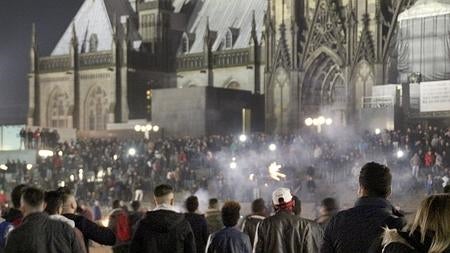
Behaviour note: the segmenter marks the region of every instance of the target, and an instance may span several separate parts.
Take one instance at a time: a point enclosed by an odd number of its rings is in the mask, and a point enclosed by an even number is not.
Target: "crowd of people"
[[[33,149],[48,148],[55,147],[59,140],[60,136],[57,130],[51,130],[47,128],[40,129],[40,128],[33,129],[29,128],[22,128],[19,133],[20,141],[20,149]]]
[[[302,217],[301,196],[295,196],[289,188],[281,187],[273,190],[269,204],[260,198],[253,201],[250,214],[242,218],[241,205],[238,201],[226,200],[220,209],[218,199],[210,199],[208,209],[204,214],[199,213],[199,201],[197,196],[189,196],[184,202],[184,213],[175,208],[175,188],[164,183],[155,187],[153,193],[154,208],[149,211],[141,207],[139,200],[131,203],[132,210],[125,204],[118,200],[113,201],[111,211],[106,215],[107,221],[102,220],[102,211],[97,204],[92,211],[79,203],[69,187],[62,187],[46,192],[39,188],[22,184],[15,187],[11,193],[12,207],[3,217],[0,223],[0,252],[11,253],[57,253],[62,252],[85,253],[90,251],[90,241],[105,245],[111,245],[114,252],[133,253],[260,253],[371,252],[383,252],[388,253],[411,252],[445,253],[450,252],[450,186],[444,187],[444,192],[427,196],[418,207],[414,218],[408,223],[403,213],[388,200],[392,190],[392,172],[387,166],[374,162],[368,162],[359,169],[357,199],[353,207],[345,210],[340,210],[335,200],[329,197],[322,201],[321,214],[316,220],[310,220]]]

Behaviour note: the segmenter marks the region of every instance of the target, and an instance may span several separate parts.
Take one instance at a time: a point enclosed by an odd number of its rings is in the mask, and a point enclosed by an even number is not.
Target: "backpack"
[[[128,217],[126,213],[124,211],[120,211],[117,215],[116,234],[118,240],[122,242],[130,241],[131,239],[131,230]]]

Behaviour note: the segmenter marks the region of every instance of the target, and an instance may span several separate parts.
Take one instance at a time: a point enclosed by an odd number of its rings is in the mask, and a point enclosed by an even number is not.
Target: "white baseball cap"
[[[292,200],[292,196],[289,188],[279,188],[275,190],[272,195],[272,200],[274,205],[278,205],[282,204],[280,202],[281,198],[285,204],[291,201]]]

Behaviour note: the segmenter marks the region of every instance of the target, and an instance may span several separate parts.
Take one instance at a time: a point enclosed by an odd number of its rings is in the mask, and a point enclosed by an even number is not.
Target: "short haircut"
[[[157,186],[154,190],[154,196],[157,197],[157,198],[166,196],[173,192],[173,188],[169,185],[162,184],[162,185]]]
[[[27,187],[23,192],[22,197],[21,197],[24,202],[31,207],[35,208],[38,207],[44,203],[44,198],[45,196],[44,191],[41,190],[41,189],[34,187]]]
[[[240,217],[240,208],[241,208],[239,203],[234,201],[227,201],[223,205],[221,213],[222,213],[222,218],[224,226],[228,227],[232,227],[236,225],[237,224]]]
[[[57,193],[58,191],[60,195],[63,202],[63,205],[67,202],[70,196],[74,196],[74,195],[71,190],[67,187],[60,187],[57,189]]]
[[[209,208],[217,208],[219,203],[218,199],[216,198],[212,198],[210,199],[209,200]]]
[[[359,184],[366,190],[369,197],[379,197],[386,198],[391,192],[391,188],[392,176],[388,167],[384,165],[374,162],[369,162],[362,167],[360,172],[359,179]]]
[[[50,191],[45,193],[45,201],[46,205],[45,212],[46,212],[50,215],[58,214],[59,209],[62,207],[63,203],[62,197],[60,192],[56,191]]]
[[[134,211],[138,211],[140,209],[141,205],[140,201],[133,201],[131,202],[131,206],[133,210]]]
[[[194,212],[198,209],[199,205],[199,202],[197,197],[195,196],[191,196],[187,198],[185,202],[185,206],[188,212]]]
[[[450,185],[446,185],[443,190],[443,193],[450,194]]]
[[[253,214],[254,213],[260,213],[264,212],[265,208],[266,208],[265,206],[265,202],[262,198],[258,198],[260,199],[257,199],[253,201],[251,206]]]
[[[293,201],[294,199],[294,206],[293,211],[295,215],[300,215],[301,213],[302,208],[301,205],[301,201],[298,197],[294,195],[292,198]]]
[[[14,188],[11,193],[11,200],[14,208],[18,209],[19,207],[20,209],[21,201],[21,197],[25,188],[29,187],[28,186],[24,184],[20,184],[15,187]]]
[[[117,209],[120,208],[120,200],[117,200],[117,199],[112,202],[112,207],[113,209]]]
[[[326,198],[321,201],[321,207],[323,207],[326,211],[330,212],[338,210],[338,206],[337,201],[333,198]]]

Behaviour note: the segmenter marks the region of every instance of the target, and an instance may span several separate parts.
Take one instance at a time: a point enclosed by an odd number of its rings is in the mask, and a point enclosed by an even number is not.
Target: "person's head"
[[[301,214],[302,209],[301,205],[301,201],[298,197],[294,195],[293,197],[294,205],[293,211],[295,215],[300,216]]]
[[[443,252],[450,247],[450,241],[448,236],[450,233],[450,194],[438,194],[436,195],[432,195],[423,200],[417,212],[413,222],[410,226],[410,231],[411,235],[415,231],[419,231],[421,235],[421,241],[424,242],[426,233],[430,231],[434,232],[433,240],[429,252]]]
[[[61,195],[58,191],[50,191],[45,193],[45,204],[46,202],[45,212],[49,214],[50,215],[59,214],[63,213],[62,212],[63,201]]]
[[[273,192],[272,197],[272,201],[275,211],[284,211],[293,212],[293,211],[295,204],[295,200],[294,202],[293,197],[291,194],[290,189],[286,188],[278,188]]]
[[[234,201],[228,201],[223,204],[222,211],[221,210],[222,216],[222,220],[225,227],[231,227],[236,226],[240,217],[240,208],[241,208],[239,203]]]
[[[264,199],[260,198],[253,201],[251,207],[253,215],[254,214],[261,215],[261,216],[265,216],[266,214],[266,208]]]
[[[446,185],[443,190],[443,193],[448,194],[450,194],[450,185]]]
[[[117,209],[121,207],[121,205],[120,200],[114,200],[112,203],[112,207],[113,209]]]
[[[326,198],[321,201],[320,209],[320,213],[323,215],[329,214],[337,212],[339,208],[337,202],[334,198]]]
[[[76,199],[74,195],[70,190],[70,189],[63,187],[57,189],[58,193],[59,192],[62,199],[63,204],[63,208],[62,213],[65,213],[72,214],[76,213],[78,207]]]
[[[24,184],[20,184],[13,188],[13,189],[11,193],[11,199],[13,206],[15,209],[19,209],[21,206],[21,197],[24,190],[24,189],[28,186]]]
[[[360,172],[359,179],[359,186],[358,193],[360,197],[374,197],[387,198],[391,193],[391,188],[392,176],[388,167],[384,165],[374,162],[369,162],[362,167]]]
[[[219,202],[217,198],[211,198],[210,200],[209,198],[208,208],[211,209],[218,209],[219,207]]]
[[[199,202],[197,197],[195,196],[191,196],[186,199],[185,204],[186,209],[189,213],[193,213],[197,210],[199,206]]]
[[[135,212],[139,211],[139,210],[141,206],[141,205],[140,201],[132,201],[131,204],[132,210]]]
[[[24,189],[24,190],[21,197],[21,204],[20,208],[24,216],[25,217],[30,214],[44,211],[45,204],[44,201],[44,192],[40,189],[33,187],[28,187]]]
[[[162,184],[162,185],[157,186],[154,190],[154,197],[155,203],[156,205],[160,205],[164,204],[173,206],[174,204],[174,193],[173,188],[169,185]]]

